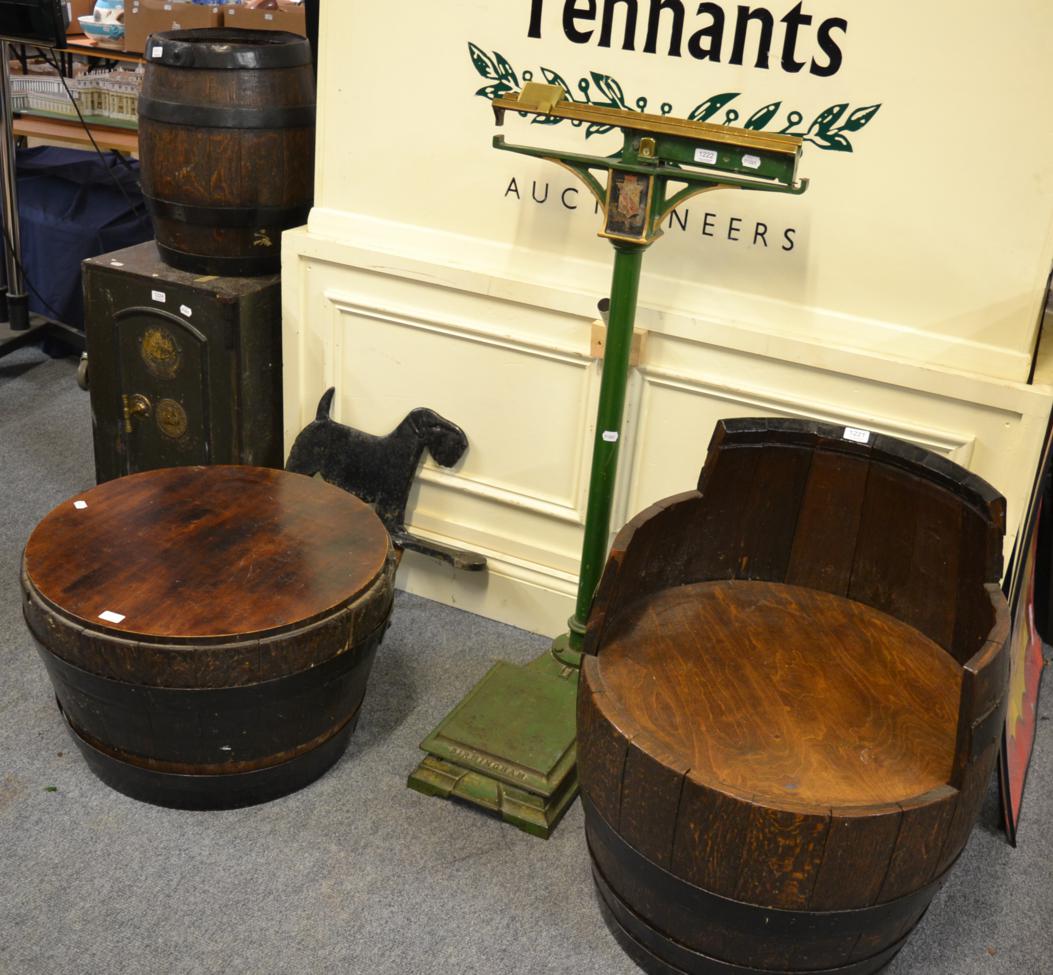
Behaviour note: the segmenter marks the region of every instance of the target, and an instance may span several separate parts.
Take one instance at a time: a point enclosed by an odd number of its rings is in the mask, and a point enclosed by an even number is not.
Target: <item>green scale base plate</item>
[[[427,795],[459,798],[501,814],[504,820],[531,834],[547,838],[578,792],[576,757],[576,697],[579,671],[548,652],[525,666],[502,661],[495,664],[480,682],[420,746],[428,755],[408,778],[409,787]]]

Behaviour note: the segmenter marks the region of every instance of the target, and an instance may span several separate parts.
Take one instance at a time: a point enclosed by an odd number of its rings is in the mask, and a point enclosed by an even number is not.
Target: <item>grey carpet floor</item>
[[[534,839],[464,806],[419,796],[403,784],[418,758],[417,744],[497,658],[525,662],[544,648],[543,638],[405,594],[398,596],[392,627],[378,656],[357,733],[344,759],[325,777],[299,793],[262,806],[229,812],[180,812],[139,803],[110,790],[90,774],[64,731],[42,666],[22,624],[17,579],[21,548],[33,527],[53,506],[94,482],[88,397],[74,386],[74,360],[49,360],[35,349],[0,360],[0,820],[0,973],[61,975],[375,973],[587,973],[625,975],[637,972],[608,934],[596,909],[577,802],[549,842]],[[1018,849],[1010,849],[997,829],[996,793],[993,787],[969,846],[914,936],[887,975],[1035,975],[1053,972],[1053,742],[1047,717],[1053,709],[1053,691],[1046,693]]]

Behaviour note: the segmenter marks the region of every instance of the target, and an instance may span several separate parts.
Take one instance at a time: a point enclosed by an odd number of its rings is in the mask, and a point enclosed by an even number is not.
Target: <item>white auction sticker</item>
[[[192,317],[193,313],[192,309],[186,305],[180,305],[180,311],[182,315],[188,318]]]
[[[121,614],[107,610],[99,614],[98,618],[107,622],[118,624],[125,620],[125,616]]]
[[[82,510],[88,508],[87,502],[82,500],[78,500],[73,503],[74,508],[78,510]]]
[[[618,441],[619,437],[619,433],[616,431],[604,431],[602,434],[602,438],[605,442],[614,443]]]
[[[870,431],[858,428],[846,427],[843,435],[843,439],[863,444],[868,443],[871,435]]]
[[[159,58],[163,56],[163,46],[154,46],[151,53],[152,58]]]
[[[761,165],[761,160],[759,156],[747,154],[742,157],[742,166],[752,169],[758,169]]]
[[[163,291],[154,290],[151,292],[151,296],[154,301],[161,303],[166,303],[166,295]]]
[[[718,160],[718,153],[714,150],[710,149],[696,148],[694,155],[694,161],[700,163],[711,164],[716,164]]]

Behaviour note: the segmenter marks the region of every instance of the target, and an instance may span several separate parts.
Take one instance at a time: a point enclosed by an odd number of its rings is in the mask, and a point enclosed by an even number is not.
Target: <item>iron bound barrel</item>
[[[280,268],[280,242],[282,231],[305,223],[313,197],[315,94],[310,45],[305,38],[284,32],[205,29],[153,34],[146,45],[146,70],[139,105],[139,136],[143,192],[152,215],[160,253],[167,264],[188,272],[233,276],[276,273]]]
[[[185,808],[224,808],[261,802],[298,789],[318,777],[341,756],[356,725],[372,662],[390,617],[396,561],[387,531],[368,505],[323,481],[277,470],[230,466],[161,469],[106,482],[55,508],[32,533],[23,555],[24,616],[45,664],[70,732],[92,770],[115,789],[148,802]]]
[[[602,912],[621,946],[647,971],[664,975],[870,975],[882,969],[905,943],[965,845],[991,778],[1006,713],[1008,612],[1000,586],[1005,502],[990,486],[944,458],[882,435],[802,421],[759,418],[718,423],[697,490],[663,500],[629,522],[615,541],[589,617],[578,698],[578,759],[588,842]]]

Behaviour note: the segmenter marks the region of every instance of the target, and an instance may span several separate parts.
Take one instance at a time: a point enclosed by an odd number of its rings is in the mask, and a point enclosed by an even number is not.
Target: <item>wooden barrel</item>
[[[315,95],[310,45],[306,39],[289,33],[224,29],[160,32],[147,40],[145,75],[139,105],[139,139],[143,193],[152,216],[160,254],[167,263],[186,272],[246,277],[279,272],[281,232],[305,223],[313,198]]]
[[[323,481],[277,470],[233,466],[159,469],[107,482],[65,502],[50,513],[32,533],[23,555],[24,616],[45,664],[71,735],[94,772],[112,787],[138,799],[181,808],[225,808],[261,802],[298,789],[318,777],[341,756],[356,725],[372,662],[390,616],[396,562],[387,531],[370,507]]]
[[[944,459],[886,437],[870,436],[863,445],[821,424],[761,419],[720,423],[697,490],[664,500],[633,519],[617,536],[590,615],[579,687],[578,758],[589,848],[604,918],[621,944],[647,971],[664,975],[745,975],[749,973],[869,975],[883,968],[903,945],[958,857],[974,825],[996,760],[1006,708],[1008,613],[999,585],[1004,501],[990,487]]]

